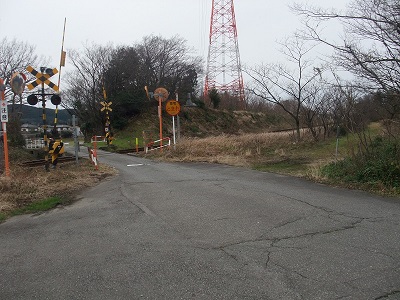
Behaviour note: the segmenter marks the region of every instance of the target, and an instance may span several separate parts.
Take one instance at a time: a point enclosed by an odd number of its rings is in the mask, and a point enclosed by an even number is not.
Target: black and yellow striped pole
[[[64,151],[63,143],[60,134],[57,129],[58,119],[58,106],[61,102],[61,98],[58,94],[54,94],[51,98],[52,105],[55,105],[55,114],[53,127],[52,134],[52,140],[49,144],[49,153],[51,154],[52,164],[55,169],[58,161],[59,154],[60,156]],[[63,66],[65,66],[66,53],[64,50],[64,41],[65,33],[66,19],[65,17],[64,22],[61,51],[60,63],[58,81],[58,90],[60,87],[61,71]]]
[[[60,134],[57,129],[58,115],[58,106],[61,102],[61,97],[60,99],[59,95],[54,94],[51,98],[51,100],[52,104],[56,106],[55,111],[54,125],[52,133],[52,138],[53,138],[49,143],[49,151],[48,151],[51,156],[52,167],[55,168],[58,162],[58,157],[64,153],[64,149],[62,140]]]
[[[66,56],[66,52],[64,50],[64,43],[65,35],[66,23],[66,19],[65,17],[64,22],[63,33],[62,38],[61,53],[59,71],[58,82],[58,86],[60,86],[61,73],[62,67],[66,66],[65,65]]]
[[[60,62],[59,70],[58,83],[58,88],[60,88],[60,84],[62,67],[65,66],[66,54],[66,53],[64,50],[64,43],[65,33],[66,23],[66,19],[65,17],[64,22],[63,32],[62,39],[61,51]],[[55,105],[56,106],[55,110],[54,127],[53,132],[55,133],[57,132],[56,128],[58,120],[57,121],[58,115],[58,105],[59,105],[61,101],[57,101],[60,100],[53,97],[52,98],[51,100],[54,106]]]
[[[43,137],[44,141],[45,161],[45,167],[46,171],[49,171],[49,162],[48,158],[49,150],[47,132],[46,107],[46,96],[52,95],[51,99],[52,103],[56,105],[60,104],[61,100],[60,96],[57,94],[45,94],[45,84],[57,92],[59,91],[58,86],[53,83],[49,80],[50,77],[58,73],[58,71],[56,68],[52,69],[44,67],[40,68],[41,72],[40,73],[30,66],[29,65],[26,69],[33,75],[38,79],[32,82],[27,85],[28,89],[31,90],[40,85],[41,85],[41,94],[36,94],[32,94],[27,97],[27,102],[31,105],[37,105],[38,101],[37,95],[41,95],[42,105],[42,110],[43,130],[44,132]]]
[[[45,89],[45,85],[44,87],[45,82],[43,81],[41,81],[42,103],[42,116],[44,135],[44,141],[45,161],[45,170],[48,171],[49,171],[49,167],[48,152],[49,148],[48,147],[47,126],[46,113],[46,108]],[[42,67],[41,70],[42,75],[45,71],[45,68]]]
[[[113,137],[112,137],[110,120],[109,116],[109,112],[111,112],[112,111],[111,106],[112,102],[107,102],[107,96],[106,91],[103,84],[103,96],[105,101],[100,102],[102,105],[101,111],[105,111],[106,115],[105,130],[105,134],[107,142],[107,145],[111,145],[112,143]]]
[[[64,18],[64,24],[63,35],[61,45],[61,50],[60,65],[60,69],[58,72],[58,88],[60,88],[61,74],[62,67],[65,67],[65,58],[67,54],[64,50],[65,27],[65,26],[67,22],[67,18]],[[58,98],[54,97],[51,97],[51,103],[56,106],[54,117],[54,127],[53,132],[57,134],[57,125],[58,119],[57,121],[58,110],[58,106],[61,102],[61,100],[58,96]]]

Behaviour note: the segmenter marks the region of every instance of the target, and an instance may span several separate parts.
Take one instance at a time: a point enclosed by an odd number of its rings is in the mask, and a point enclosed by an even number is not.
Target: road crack
[[[279,237],[265,237],[265,233],[261,237],[245,240],[239,241],[218,246],[219,247],[213,247],[213,249],[219,249],[228,247],[241,245],[251,243],[268,241],[266,242],[271,242],[274,244],[286,240],[302,238],[307,237],[313,237],[319,235],[324,235],[344,231],[356,228],[361,222],[362,224],[363,219],[355,221],[348,225],[343,226],[338,228],[334,228],[326,230],[310,232],[300,234],[296,235],[291,235]]]
[[[121,194],[131,203],[138,207],[138,208],[146,214],[153,217],[157,217],[156,216],[149,208],[148,209],[145,205],[138,201],[134,199],[129,195],[125,189],[124,184],[121,184],[120,187]]]
[[[375,300],[388,299],[390,298],[388,297],[395,296],[400,296],[400,290],[394,290],[396,291],[392,291],[376,298],[375,299]]]

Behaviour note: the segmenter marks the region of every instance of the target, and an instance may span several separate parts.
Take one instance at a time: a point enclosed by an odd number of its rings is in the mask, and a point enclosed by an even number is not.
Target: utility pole
[[[210,90],[215,89],[223,93],[227,93],[232,97],[237,98],[240,108],[243,109],[245,102],[243,79],[242,75],[239,51],[237,30],[233,0],[212,0],[212,7],[209,40],[209,46],[206,73],[204,91],[204,95],[207,99]]]

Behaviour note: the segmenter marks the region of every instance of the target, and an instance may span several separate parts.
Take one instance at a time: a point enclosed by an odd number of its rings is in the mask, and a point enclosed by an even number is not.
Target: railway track
[[[46,162],[45,159],[39,159],[37,160],[27,161],[20,163],[21,166],[26,167],[32,167],[45,165]],[[75,156],[63,156],[58,158],[58,163],[69,162],[71,161],[75,161]],[[114,152],[121,154],[136,153],[136,149],[121,149]],[[139,152],[143,152],[144,148],[142,147],[137,149]],[[51,160],[50,155],[48,159],[50,165],[51,164]]]
[[[32,167],[45,165],[46,163],[45,159],[38,159],[40,160],[35,160],[23,162],[20,165],[24,167]],[[75,161],[75,156],[64,156],[58,158],[58,163],[62,163],[66,162]],[[50,165],[51,163],[51,158],[49,157],[48,161]]]
[[[116,150],[116,153],[122,154],[135,153],[136,153],[136,149],[119,149],[121,150]],[[138,152],[144,152],[144,148],[143,147],[139,147],[138,150]]]

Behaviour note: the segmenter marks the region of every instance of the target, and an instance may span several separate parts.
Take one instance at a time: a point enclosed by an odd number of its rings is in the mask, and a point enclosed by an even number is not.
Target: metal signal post
[[[55,105],[61,104],[61,97],[57,94],[45,94],[45,84],[54,90],[58,92],[59,88],[48,79],[59,72],[56,68],[52,69],[43,67],[40,68],[41,72],[36,71],[33,67],[29,66],[28,65],[27,70],[28,71],[37,78],[36,80],[27,85],[28,89],[31,90],[40,84],[41,84],[41,94],[32,94],[28,96],[27,101],[30,105],[36,105],[38,102],[38,97],[36,96],[41,96],[42,106],[42,115],[44,135],[44,140],[45,162],[45,169],[49,172],[49,163],[48,156],[49,152],[47,132],[46,107],[46,98],[44,97],[51,95],[51,102]]]
[[[107,144],[112,144],[112,140],[111,127],[109,115],[109,110],[110,112],[112,111],[111,106],[112,102],[105,102],[103,101],[99,103],[101,103],[103,107],[102,106],[101,111],[105,111],[106,113],[105,133],[105,135],[107,140]]]
[[[107,144],[108,145],[112,144],[112,140],[113,138],[111,132],[111,126],[110,122],[109,113],[110,112],[112,111],[111,104],[112,106],[112,102],[107,102],[107,95],[105,89],[103,85],[103,96],[105,101],[100,102],[103,107],[102,106],[101,111],[105,111],[106,113],[105,133]]]

